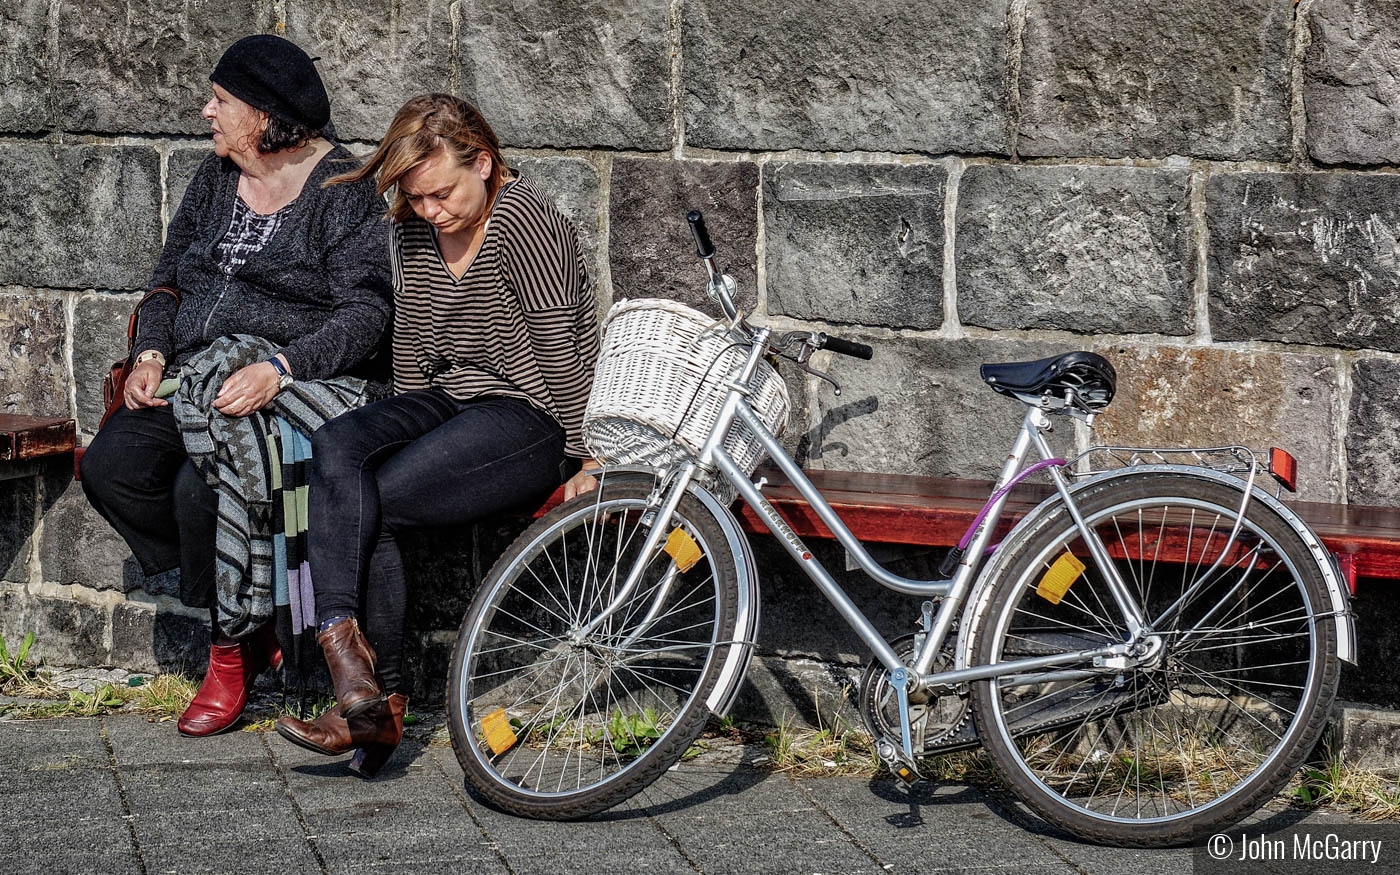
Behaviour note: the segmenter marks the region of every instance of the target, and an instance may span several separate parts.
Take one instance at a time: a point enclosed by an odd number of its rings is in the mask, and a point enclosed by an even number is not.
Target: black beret
[[[329,98],[311,57],[292,42],[278,36],[262,34],[245,37],[236,42],[224,53],[209,78],[234,96],[280,120],[318,130],[326,126],[330,118]]]

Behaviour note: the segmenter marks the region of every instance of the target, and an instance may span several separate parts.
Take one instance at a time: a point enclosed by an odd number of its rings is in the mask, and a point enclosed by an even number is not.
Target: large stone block
[[[109,652],[106,642],[108,610],[104,607],[63,598],[57,598],[30,594],[24,600],[24,626],[35,633],[36,638],[32,653],[36,659],[42,659],[52,665],[101,665],[109,663]]]
[[[111,663],[134,671],[157,672],[181,672],[189,676],[197,676],[203,672],[209,657],[209,637],[207,625],[200,619],[158,607],[126,603],[113,607]]]
[[[0,294],[0,375],[0,412],[25,415],[67,416],[69,409],[67,369],[64,360],[65,317],[62,301],[50,294]]]
[[[73,481],[71,465],[55,466],[44,479],[44,523],[38,551],[43,581],[68,585],[79,585],[100,590],[126,590],[122,564],[130,552],[124,541],[90,505],[80,485]]]
[[[1191,284],[1194,271],[1189,216],[1189,177],[1185,171],[1085,166],[971,166],[963,173],[958,192],[955,253],[959,316],[964,323],[994,328],[1060,329],[1084,333],[1135,333],[1190,334],[1194,324]]]
[[[1167,447],[1241,445],[1261,451],[1275,445],[1289,450],[1299,461],[1299,497],[1315,501],[1337,501],[1341,499],[1334,427],[1340,419],[1339,375],[1332,357],[1204,348],[1112,346],[1097,349],[1113,363],[1118,375],[1118,392],[1110,407],[1095,423],[1097,442],[1122,446],[1150,446]]]
[[[207,143],[195,148],[174,148],[168,153],[165,189],[164,212],[166,220],[173,219],[182,201],[185,192],[200,165],[212,151],[212,144]]]
[[[602,219],[600,201],[600,182],[597,169],[587,160],[568,157],[539,157],[520,155],[507,155],[510,165],[534,181],[552,198],[561,211],[573,221],[585,254],[589,261],[589,269],[600,304],[600,310],[605,313],[606,303],[605,290],[600,287],[605,256],[602,234]]]
[[[208,76],[225,49],[242,36],[261,31],[271,32],[276,22],[271,4],[250,0],[61,0],[59,19],[59,59],[55,85],[58,119],[65,130],[97,133],[202,134],[210,128],[199,112],[211,95]]]
[[[734,0],[705,0],[684,3],[683,46],[685,137],[687,145],[724,149],[1005,153],[1009,150],[1004,76],[1007,0],[971,4],[938,0],[916,4],[836,2],[813,0],[755,5]]]
[[[1013,400],[996,396],[979,380],[978,365],[984,362],[1032,360],[1065,350],[1040,342],[906,338],[885,339],[853,336],[874,346],[875,358],[868,362],[832,355],[816,366],[830,371],[844,389],[839,398],[823,387],[815,393],[815,406],[820,418],[809,434],[808,466],[814,468],[949,477],[991,479],[996,476],[1019,427],[1024,409]],[[1062,427],[1051,442],[1061,453],[1072,449],[1073,429]]]
[[[936,329],[942,321],[944,218],[947,171],[942,166],[790,163],[777,163],[764,170],[764,202],[767,312],[816,321],[917,329]]]
[[[521,147],[608,147],[655,151],[671,146],[670,49],[667,29],[668,1],[662,0],[467,0],[454,5],[458,16],[458,49],[461,68],[461,94],[478,106],[505,144]]]
[[[1165,5],[1142,0],[1028,0],[1019,83],[1021,117],[1017,151],[1023,156],[1161,156],[1177,154],[1207,158],[1287,160],[1291,152],[1289,85],[1291,0],[1191,0]]]
[[[395,112],[410,96],[447,89],[452,62],[452,25],[448,0],[407,3],[394,0],[301,0],[287,5],[286,36],[319,58],[318,67],[332,101],[332,119],[339,138],[374,141],[382,138]]]
[[[1400,505],[1400,443],[1395,438],[1400,432],[1400,403],[1394,389],[1400,379],[1400,362],[1377,358],[1361,358],[1352,368],[1352,393],[1345,442],[1348,502],[1361,504]]]
[[[1400,5],[1393,2],[1359,3],[1348,0],[1318,0],[1309,7],[1307,22],[1311,40],[1305,56],[1303,87],[1309,153],[1318,161],[1329,163],[1400,164],[1400,137],[1396,136],[1400,118]]]
[[[738,282],[740,306],[750,310],[757,299],[756,260],[758,169],[752,162],[718,163],[656,159],[616,159],[612,167],[609,210],[610,238],[608,242],[614,299],[656,297],[675,299],[717,314],[718,308],[707,301],[705,269],[698,259],[685,217],[692,208],[702,210],[721,265]]]
[[[0,233],[0,284],[63,288],[135,288],[146,282],[160,242],[160,158],[153,148],[128,146],[68,146],[16,141],[0,146]]]
[[[49,0],[10,0],[0,12],[0,130],[21,133],[42,131],[52,125],[50,90],[52,71],[46,36],[48,24]]]
[[[81,295],[75,302],[72,336],[72,358],[77,401],[77,416],[80,429],[89,434],[95,433],[105,410],[103,402],[103,383],[112,363],[126,355],[126,328],[132,308],[140,297],[134,295]]]
[[[1263,340],[1394,351],[1400,350],[1400,311],[1394,305],[1400,293],[1400,270],[1396,257],[1400,228],[1400,176],[1385,174],[1331,173],[1297,174],[1242,173],[1214,176],[1207,186],[1207,219],[1209,234],[1210,329],[1215,340]]]
[[[32,550],[32,537],[36,520],[37,487],[33,476],[0,480],[0,581],[23,584],[29,581],[29,566]]]

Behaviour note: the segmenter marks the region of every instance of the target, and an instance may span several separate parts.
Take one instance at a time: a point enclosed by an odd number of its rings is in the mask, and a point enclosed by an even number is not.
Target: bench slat
[[[957,543],[983,506],[993,484],[987,481],[836,471],[812,470],[806,474],[857,538],[865,542],[949,548]],[[1284,503],[1316,531],[1328,550],[1342,555],[1348,578],[1361,577],[1400,580],[1400,508],[1290,501]],[[766,466],[758,472],[769,481],[762,491],[799,537],[828,539],[833,536],[809,505],[779,471]],[[996,540],[1054,490],[1049,484],[1021,484],[1008,496]],[[745,530],[766,535],[769,531],[755,512],[740,502],[734,507]],[[561,487],[537,514],[543,513],[561,501]]]
[[[0,462],[36,459],[73,451],[77,445],[75,420],[66,418],[27,416],[11,414],[0,414]]]

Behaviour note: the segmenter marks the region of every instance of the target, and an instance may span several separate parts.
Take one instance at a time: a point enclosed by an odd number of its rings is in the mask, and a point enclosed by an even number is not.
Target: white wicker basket
[[[604,323],[604,336],[583,424],[584,440],[593,456],[605,464],[642,464],[664,467],[685,458],[698,456],[722,407],[727,384],[746,361],[749,346],[735,342],[726,325],[684,305],[663,299],[622,300],[612,307]],[[762,360],[753,381],[750,403],[765,426],[777,436],[786,428],[790,400],[784,382],[773,367]],[[725,449],[741,469],[751,473],[766,455],[753,432],[738,422],[725,440]],[[719,479],[706,477],[703,482],[723,500],[733,500],[733,489]]]

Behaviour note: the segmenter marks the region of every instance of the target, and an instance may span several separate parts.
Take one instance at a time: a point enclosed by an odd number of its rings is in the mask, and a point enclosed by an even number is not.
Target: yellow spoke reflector
[[[499,708],[484,716],[479,723],[487,744],[495,755],[500,755],[515,745],[518,739],[503,708]]]
[[[1070,587],[1079,577],[1085,569],[1085,564],[1072,554],[1065,552],[1053,563],[1041,580],[1035,591],[1038,595],[1054,604],[1059,604]]]
[[[664,547],[665,552],[670,555],[680,571],[684,573],[689,571],[703,556],[702,550],[693,538],[680,527],[676,527],[669,534]]]

